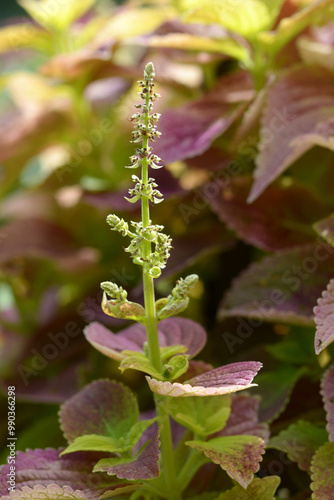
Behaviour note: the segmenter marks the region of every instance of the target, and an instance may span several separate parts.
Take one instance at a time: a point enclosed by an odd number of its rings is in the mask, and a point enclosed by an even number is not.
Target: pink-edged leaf
[[[296,160],[316,144],[332,149],[331,137],[333,132],[333,124],[332,117],[334,109],[334,101],[333,78],[331,73],[315,68],[308,68],[302,67],[287,72],[269,89],[267,106],[263,115],[260,148],[260,153],[257,158],[257,166],[255,172],[255,181],[247,201],[253,202],[266,188],[272,182]]]
[[[15,489],[20,490],[25,487],[33,488],[38,485],[46,487],[52,483],[61,487],[65,485],[70,487],[74,490],[80,490],[84,493],[84,497],[90,500],[98,499],[101,494],[111,486],[112,480],[102,473],[94,474],[92,470],[97,461],[102,458],[102,453],[75,453],[70,456],[59,457],[60,449],[47,448],[46,450],[38,449],[32,450],[27,448],[26,452],[17,451],[15,462]],[[8,494],[8,489],[7,476],[10,472],[10,464],[1,465],[0,476],[0,496]]]
[[[268,424],[259,421],[259,412],[260,398],[256,396],[251,396],[243,394],[239,394],[237,395],[233,395],[232,400],[231,412],[226,425],[216,436],[250,435],[259,436],[264,442],[268,442],[270,434]]]
[[[87,265],[90,261],[95,260],[96,256],[91,252],[86,253],[84,248],[80,252],[75,247],[73,239],[69,233],[56,223],[38,218],[30,218],[13,221],[2,227],[2,236],[0,248],[0,263],[2,264],[16,258],[25,258],[29,257],[38,258],[54,259],[67,268],[71,269],[73,263],[77,268],[80,262]]]
[[[293,181],[288,184],[283,180],[272,185],[251,205],[247,204],[247,198],[252,182],[250,175],[235,178],[231,178],[226,188],[222,190],[220,194],[210,199],[210,204],[212,208],[218,215],[220,219],[244,241],[265,250],[274,251],[292,247],[315,241],[317,235],[310,232],[310,225],[324,214],[323,208],[319,201],[309,189],[298,183]]]
[[[312,497],[313,500],[333,500],[334,482],[334,476],[333,472],[334,466],[334,443],[328,442],[319,448],[313,457],[311,466],[312,478],[311,488],[313,492]]]
[[[210,396],[222,394],[228,394],[249,388],[255,385],[251,383],[253,379],[262,366],[262,363],[250,361],[230,364],[215,369],[195,377],[184,384],[158,381],[147,376],[146,378],[151,390],[156,393],[161,395],[175,397]]]
[[[89,384],[77,394],[64,403],[61,407],[59,414],[61,426],[65,436],[70,443],[80,436],[94,434],[105,436],[110,436],[109,429],[112,429],[114,437],[128,432],[133,425],[137,423],[139,416],[139,411],[137,401],[133,393],[125,386],[122,383],[108,380],[98,380]]]
[[[209,148],[214,140],[227,130],[234,121],[240,116],[244,109],[245,103],[253,97],[252,83],[246,73],[238,73],[222,78],[214,90],[202,98],[184,106],[168,110],[163,114],[159,123],[159,129],[163,134],[155,146],[155,153],[167,162],[190,158],[201,154]]]
[[[321,385],[321,392],[324,404],[325,409],[327,414],[327,429],[329,436],[329,440],[334,443],[334,366],[331,366],[326,372],[323,377]]]
[[[101,324],[97,322],[93,322],[85,328],[84,332],[87,340],[99,351],[107,356],[120,361],[125,358],[121,351],[128,350],[143,352],[143,346],[146,341],[146,330],[143,325],[135,324],[123,330],[117,334],[113,333]],[[176,317],[166,319],[161,321],[158,326],[159,343],[161,347],[176,345],[185,345],[188,349],[187,354],[191,357],[196,356],[202,349],[206,342],[206,333],[201,325],[187,318]]]
[[[298,248],[281,251],[258,262],[252,264],[235,279],[231,288],[223,300],[219,308],[220,317],[237,316],[242,316],[259,319],[260,321],[249,321],[250,328],[253,332],[262,321],[281,321],[295,324],[314,325],[313,309],[330,276],[334,274],[334,249],[325,243],[320,241],[314,245],[308,245]]]
[[[309,422],[303,421],[298,421],[297,423],[290,426],[285,430],[281,431],[279,435],[272,438],[269,443],[269,448],[274,448],[287,453],[288,458],[293,462],[297,462],[300,469],[310,472],[312,458],[317,449],[327,441],[327,433],[325,429],[317,426]]]
[[[148,480],[159,476],[160,472],[159,465],[160,448],[159,433],[157,429],[153,436],[147,445],[138,455],[135,459],[109,458],[102,459],[94,466],[94,472],[98,471],[107,473],[110,475],[115,475],[121,479],[133,480],[144,479]]]
[[[315,351],[317,355],[330,344],[334,341],[334,333],[333,329],[334,323],[334,278],[328,284],[327,289],[323,291],[322,295],[318,300],[317,305],[314,310],[316,326],[315,345]]]
[[[313,226],[317,233],[328,243],[332,246],[334,246],[334,214],[331,214],[331,215],[327,217],[316,222]]]
[[[262,459],[262,455],[264,452],[264,443],[262,439],[255,436],[241,435],[243,436],[231,436],[217,437],[205,442],[197,440],[185,442],[188,446],[195,448],[201,451],[215,463],[220,465],[223,470],[225,470],[230,477],[238,482],[242,487],[246,488],[252,480],[255,474],[259,469],[259,463]]]
[[[55,484],[51,484],[46,487],[41,485],[37,485],[31,488],[25,486],[20,490],[15,490],[9,495],[3,496],[1,500],[88,500],[84,492],[79,490],[74,491],[71,487],[64,485],[66,486],[61,487]]]
[[[216,497],[214,500],[275,500],[275,493],[280,483],[280,478],[276,476],[268,476],[261,478],[254,478],[251,482],[246,489],[238,485]]]

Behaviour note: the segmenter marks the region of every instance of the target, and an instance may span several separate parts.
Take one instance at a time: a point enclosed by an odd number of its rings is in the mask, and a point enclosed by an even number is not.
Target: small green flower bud
[[[102,282],[101,285],[102,290],[108,294],[112,299],[120,300],[121,301],[125,301],[127,297],[127,293],[122,287],[118,287],[115,283],[109,282]]]
[[[154,66],[152,62],[149,62],[146,66],[144,72],[144,78],[147,79],[153,79],[155,76],[155,70]]]

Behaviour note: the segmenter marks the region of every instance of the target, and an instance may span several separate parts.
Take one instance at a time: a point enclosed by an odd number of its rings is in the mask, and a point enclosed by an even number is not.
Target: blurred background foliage
[[[196,272],[200,277],[186,315],[206,326],[210,339],[205,353],[207,361],[219,364],[245,359],[264,361],[266,371],[258,381],[264,412],[276,431],[302,415],[316,420],[325,418],[318,389],[321,374],[332,358],[330,347],[317,359],[313,345],[315,328],[311,310],[333,273],[327,261],[323,273],[310,272],[300,280],[300,301],[287,285],[284,305],[274,300],[266,313],[260,305],[282,282],[282,272],[291,270],[293,249],[317,244],[322,233],[314,224],[329,217],[334,208],[332,192],[334,166],[331,116],[334,109],[333,73],[334,65],[334,1],[263,0],[131,0],[121,5],[104,0],[20,0],[20,6],[10,2],[2,9],[2,18],[13,15],[0,29],[1,74],[0,79],[0,266],[0,370],[4,397],[8,385],[16,385],[18,401],[17,419],[18,449],[63,445],[57,422],[57,406],[89,381],[100,377],[121,378],[115,363],[92,350],[81,333],[86,323],[99,320],[116,332],[126,324],[102,315],[100,281],[113,280],[128,290],[130,300],[142,301],[140,273],[123,252],[123,238],[109,230],[104,220],[109,213],[138,221],[138,207],[123,201],[131,180],[126,166],[135,146],[129,143],[132,128],[128,120],[137,101],[136,86],[147,60],[155,63],[157,91],[163,96],[155,106],[161,117],[162,136],[154,151],[165,160],[166,168],[153,172],[166,201],[151,211],[155,223],[162,224],[173,238],[173,250],[169,265],[157,283],[157,297],[169,293],[177,277]],[[126,382],[139,393],[143,410],[151,404],[142,376],[126,371]],[[293,491],[309,487],[306,473],[290,468],[283,482]],[[270,254],[275,259],[252,274],[254,282],[231,281],[250,265]],[[240,317],[257,318],[256,328]],[[6,434],[6,421],[1,422],[0,433]],[[277,395],[268,402],[274,384]],[[0,403],[5,410],[5,396]]]

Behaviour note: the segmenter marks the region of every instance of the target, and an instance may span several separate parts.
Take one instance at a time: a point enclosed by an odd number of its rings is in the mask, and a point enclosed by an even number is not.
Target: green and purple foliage
[[[1,455],[0,496],[6,500],[101,500],[107,498],[158,500],[332,500],[334,488],[334,379],[333,368],[334,254],[333,149],[334,75],[334,0],[145,0],[116,6],[99,0],[19,0],[29,17],[14,20],[0,28],[0,54],[2,69],[0,84],[0,265],[0,341],[1,407],[5,414],[14,407],[7,404],[7,387],[15,387],[17,452],[14,463],[6,445]],[[9,428],[4,419],[0,430],[5,439]],[[15,475],[15,488],[7,481]]]

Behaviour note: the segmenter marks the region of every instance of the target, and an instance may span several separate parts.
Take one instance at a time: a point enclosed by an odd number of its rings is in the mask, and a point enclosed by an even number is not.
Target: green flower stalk
[[[131,142],[138,145],[135,154],[130,157],[130,164],[126,168],[141,169],[141,178],[133,174],[134,187],[130,189],[127,201],[134,203],[141,201],[141,221],[128,223],[115,215],[109,215],[106,220],[113,230],[131,239],[125,250],[131,255],[134,264],[142,266],[144,297],[144,309],[141,305],[127,301],[127,292],[113,283],[105,282],[101,284],[104,293],[102,308],[108,314],[116,317],[135,320],[145,325],[147,337],[147,351],[150,364],[161,380],[185,371],[188,365],[187,356],[180,356],[181,368],[172,364],[163,365],[158,334],[158,321],[183,311],[188,305],[188,293],[198,279],[197,275],[192,275],[178,281],[172,292],[168,297],[155,301],[154,279],[159,278],[169,258],[171,247],[171,237],[163,233],[163,226],[152,224],[150,216],[150,204],[157,204],[163,202],[163,196],[158,189],[154,178],[149,177],[149,169],[161,169],[163,160],[154,154],[150,143],[159,138],[161,134],[156,128],[161,114],[152,113],[154,101],[161,96],[154,92],[154,83],[155,71],[152,63],[148,63],[145,68],[143,79],[138,82],[140,89],[139,94],[144,103],[135,105],[138,111],[130,119],[134,124]],[[162,464],[161,477],[157,480],[161,489],[167,493],[166,498],[180,500],[182,487],[177,483],[169,418],[165,398],[155,393],[156,412],[159,418]]]

